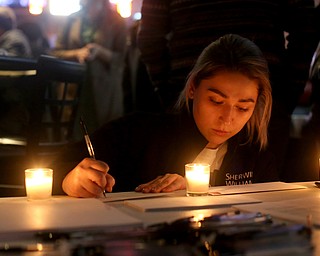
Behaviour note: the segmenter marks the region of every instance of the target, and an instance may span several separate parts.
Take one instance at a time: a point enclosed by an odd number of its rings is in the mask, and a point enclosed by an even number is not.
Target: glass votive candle
[[[199,196],[208,195],[209,186],[210,178],[210,166],[209,164],[197,163],[189,163],[185,165],[185,170],[186,188],[186,192],[187,196]]]
[[[42,199],[46,199],[50,198],[52,194],[53,174],[53,170],[48,168],[31,168],[25,170],[25,182],[27,199],[31,200]]]

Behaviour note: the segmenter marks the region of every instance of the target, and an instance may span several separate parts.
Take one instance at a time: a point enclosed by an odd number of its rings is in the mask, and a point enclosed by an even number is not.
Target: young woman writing
[[[205,48],[188,77],[185,88],[177,104],[177,114],[160,114],[142,113],[129,115],[111,122],[102,127],[92,134],[92,143],[95,149],[97,161],[86,157],[86,148],[83,142],[67,152],[73,161],[69,168],[70,172],[65,177],[63,181],[63,189],[68,195],[78,197],[93,197],[101,195],[103,190],[116,191],[134,190],[144,192],[169,192],[185,188],[184,165],[190,162],[207,162],[211,164],[211,185],[233,185],[273,181],[278,180],[278,176],[273,155],[267,151],[267,129],[270,116],[272,99],[268,73],[268,65],[258,47],[251,41],[237,35],[230,34],[222,37]]]

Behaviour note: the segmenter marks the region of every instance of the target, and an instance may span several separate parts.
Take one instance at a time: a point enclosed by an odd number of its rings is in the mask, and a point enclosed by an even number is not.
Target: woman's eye
[[[247,112],[248,110],[248,108],[238,107],[238,110],[241,112]]]
[[[210,101],[214,103],[215,104],[220,105],[224,102],[222,101],[220,101],[216,99],[212,98],[210,98]]]

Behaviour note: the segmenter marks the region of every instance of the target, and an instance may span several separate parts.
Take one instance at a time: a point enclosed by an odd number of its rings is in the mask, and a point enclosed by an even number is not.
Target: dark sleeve
[[[53,188],[53,194],[57,195],[64,194],[62,187],[62,182],[64,178],[83,158],[88,157],[88,153],[84,141],[81,141],[73,143],[63,147],[54,159],[51,164],[50,168],[52,168],[54,177]]]
[[[96,158],[105,162],[109,165],[109,173],[115,178],[116,182],[113,191],[124,191],[133,190],[147,175],[146,171],[151,168],[145,167],[146,161],[148,161],[150,157],[150,145],[157,144],[156,137],[160,140],[160,136],[154,135],[161,129],[157,130],[157,125],[161,126],[158,122],[147,114],[138,113],[134,113],[112,121],[103,126],[91,135],[92,143],[95,149]]]
[[[96,159],[106,162],[109,166],[113,166],[113,163],[118,159],[119,152],[121,152],[121,145],[125,144],[122,142],[126,140],[125,132],[121,126],[123,122],[117,120],[106,124],[99,129],[92,133],[90,136],[95,153]],[[90,157],[88,151],[85,141],[83,140],[73,143],[71,143],[62,149],[54,160],[51,166],[54,171],[54,194],[63,194],[62,187],[62,182],[65,176],[82,161],[85,157]]]
[[[266,182],[280,181],[279,175],[279,172],[277,168],[275,156],[269,151],[263,151],[258,154],[258,159],[257,157],[256,165],[254,170],[255,174],[254,173],[255,177],[254,181],[255,183]]]

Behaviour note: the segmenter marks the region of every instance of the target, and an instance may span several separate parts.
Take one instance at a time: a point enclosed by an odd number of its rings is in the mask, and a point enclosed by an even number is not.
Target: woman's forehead
[[[210,78],[205,79],[200,82],[200,90],[204,90],[208,92],[215,92],[215,94],[218,90],[221,94],[242,96],[249,95],[253,95],[255,96],[258,92],[259,85],[257,79],[252,79],[240,73],[234,72],[227,72],[225,73],[220,73]]]

